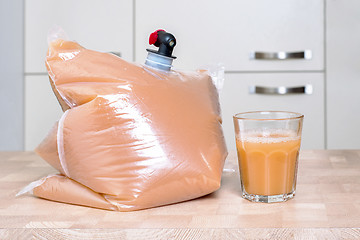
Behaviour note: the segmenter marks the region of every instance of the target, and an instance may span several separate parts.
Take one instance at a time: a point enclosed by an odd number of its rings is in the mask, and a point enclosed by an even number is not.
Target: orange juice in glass
[[[234,122],[241,183],[242,195],[245,199],[256,202],[264,202],[268,203],[275,202],[282,202],[290,199],[294,197],[296,188],[296,180],[298,160],[301,138],[303,115],[298,113],[278,111],[259,111],[235,114],[233,118]]]

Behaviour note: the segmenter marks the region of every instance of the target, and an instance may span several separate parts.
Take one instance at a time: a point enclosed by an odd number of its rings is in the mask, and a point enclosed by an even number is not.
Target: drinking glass
[[[242,193],[242,197],[254,202],[262,202],[266,203],[281,202],[291,199],[295,196],[298,162],[299,150],[300,150],[303,115],[299,113],[280,111],[256,111],[252,112],[237,113],[233,116],[234,124],[239,167]]]

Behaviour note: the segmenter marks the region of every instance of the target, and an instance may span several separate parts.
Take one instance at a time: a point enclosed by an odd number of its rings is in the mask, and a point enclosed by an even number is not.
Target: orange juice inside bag
[[[145,65],[128,62],[112,54],[99,52],[87,49],[75,42],[59,39],[50,42],[46,63],[52,88],[64,112],[62,116],[43,141],[35,150],[38,155],[60,172],[56,175],[51,175],[30,184],[18,193],[31,192],[38,197],[55,201],[116,211],[130,211],[151,208],[180,202],[200,197],[215,191],[220,187],[222,171],[227,152],[221,125],[220,106],[218,100],[218,91],[208,71],[183,72],[171,69],[172,56],[170,51],[166,52],[169,56],[164,56],[151,48]],[[162,30],[150,34],[150,43],[163,48],[165,43],[175,46],[175,38],[167,42],[172,35]],[[165,64],[158,59],[171,60]]]

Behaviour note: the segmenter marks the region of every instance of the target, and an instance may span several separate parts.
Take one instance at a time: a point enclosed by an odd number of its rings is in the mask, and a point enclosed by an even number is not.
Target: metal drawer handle
[[[119,57],[121,57],[122,53],[121,55],[121,52],[111,51],[113,52],[108,52],[115,55]]]
[[[250,86],[249,89],[249,93],[252,94],[267,94],[278,95],[297,94],[309,94],[309,95],[313,93],[313,89],[312,85],[309,84],[309,85],[294,87],[286,87],[282,86],[278,87],[274,87],[254,86]]]
[[[304,50],[306,51],[294,52],[282,52],[284,51],[276,52],[256,52],[258,51],[252,52],[250,54],[250,59],[261,60],[278,60],[297,59],[304,59],[308,60],[312,58],[312,51],[310,50]]]

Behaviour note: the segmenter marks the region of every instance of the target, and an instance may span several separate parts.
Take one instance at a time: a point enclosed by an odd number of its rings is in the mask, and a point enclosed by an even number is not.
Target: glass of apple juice
[[[298,161],[301,139],[302,125],[304,116],[298,113],[281,111],[256,111],[235,114],[233,117],[240,175],[242,193],[242,197],[254,202],[259,202],[270,203],[287,201],[295,196]]]

